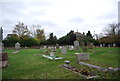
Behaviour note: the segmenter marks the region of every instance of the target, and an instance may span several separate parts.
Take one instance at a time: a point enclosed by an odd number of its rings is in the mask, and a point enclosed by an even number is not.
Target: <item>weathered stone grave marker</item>
[[[15,45],[15,50],[18,51],[20,50],[20,43],[18,41]]]
[[[59,46],[59,49],[62,49],[62,46]]]
[[[79,51],[79,41],[75,40],[77,41],[74,41],[74,50]]]
[[[89,49],[93,49],[93,43],[88,43],[87,45]]]
[[[69,50],[73,50],[74,47],[73,46],[69,46]]]
[[[59,49],[59,44],[56,44],[56,49]]]
[[[103,47],[102,43],[101,45],[100,43],[100,47]]]
[[[77,59],[76,60],[78,64],[80,60],[85,60],[83,61],[88,60],[89,60],[89,54],[83,53],[75,53]]]
[[[66,54],[67,52],[66,53],[67,49],[66,46],[63,46],[61,50],[61,54]]]
[[[54,56],[54,53],[52,52],[51,51],[50,56]]]

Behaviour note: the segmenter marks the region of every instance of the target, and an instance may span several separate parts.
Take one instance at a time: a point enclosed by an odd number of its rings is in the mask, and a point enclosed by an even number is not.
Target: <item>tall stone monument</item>
[[[80,47],[79,46],[79,41],[75,40],[77,41],[74,41],[74,50],[79,51]]]
[[[3,35],[3,30],[1,26],[0,31],[0,67],[2,67],[2,68],[7,66],[7,53],[4,53],[4,44],[2,43]]]
[[[93,43],[89,42],[88,41],[87,46],[89,49],[93,49],[94,48]]]
[[[20,43],[18,41],[15,45],[15,50],[18,51],[20,50]]]

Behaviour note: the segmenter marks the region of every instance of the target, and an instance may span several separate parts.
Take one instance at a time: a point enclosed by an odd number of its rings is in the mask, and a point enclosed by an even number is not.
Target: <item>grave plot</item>
[[[113,68],[111,67],[105,68],[98,66],[86,63],[83,62],[79,62],[79,64],[87,66],[91,68],[95,68],[95,69],[105,72],[112,73],[116,72],[120,70],[120,68]]]
[[[70,61],[65,61],[66,64],[60,65],[59,66],[64,68],[72,72],[80,75],[80,76],[86,78],[84,79],[89,79],[99,77],[98,75],[92,72],[91,72],[87,69],[79,69],[74,66],[69,65]]]

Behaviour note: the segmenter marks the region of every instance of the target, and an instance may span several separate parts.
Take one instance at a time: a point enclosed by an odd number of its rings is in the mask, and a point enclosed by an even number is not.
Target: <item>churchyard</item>
[[[93,73],[100,77],[95,77],[92,79],[118,79],[118,71],[114,72],[102,71],[95,68],[91,68],[85,65],[79,63],[81,62],[90,64],[108,69],[120,67],[118,63],[118,50],[120,50],[120,48],[114,47],[97,47],[92,49],[88,49],[87,52],[84,52],[81,48],[78,50],[77,51],[67,47],[68,46],[63,47],[66,49],[62,49],[62,45],[61,47],[60,47],[53,52],[54,54],[51,54],[52,55],[55,57],[63,57],[63,59],[55,60],[49,59],[42,56],[43,55],[45,55],[50,56],[51,51],[50,53],[49,49],[45,48],[33,49],[35,48],[21,48],[20,51],[15,54],[13,52],[17,51],[14,49],[6,48],[5,51],[8,55],[8,63],[7,67],[3,68],[2,71],[2,78],[5,79],[87,79],[78,73],[76,73],[74,69],[70,70],[71,69],[64,69],[66,68],[59,66],[61,65],[65,65],[65,60],[67,65],[67,61],[70,61],[70,65],[82,70],[85,70],[91,73]],[[89,59],[87,60],[80,60],[77,64],[77,58],[75,53],[89,54]],[[64,50],[64,52],[61,52],[61,50]],[[47,52],[49,54],[46,54],[46,50]],[[87,76],[89,76],[88,74]]]

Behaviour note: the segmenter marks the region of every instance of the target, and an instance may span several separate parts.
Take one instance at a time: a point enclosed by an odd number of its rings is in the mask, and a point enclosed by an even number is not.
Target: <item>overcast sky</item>
[[[35,24],[36,25],[41,25],[41,29],[42,27],[45,31],[46,36],[47,35],[52,32],[58,37],[58,38],[67,34],[70,30],[74,30],[76,32],[77,30],[82,33],[85,32],[86,34],[89,29],[93,35],[94,32],[97,34],[102,33],[104,28],[109,24],[114,22],[118,22],[118,1],[120,0],[1,0],[0,3],[0,26],[2,26],[4,31],[3,34],[5,39],[6,35],[13,32],[12,31],[14,27],[19,21],[24,23],[26,25],[32,30],[34,28],[30,27]]]

